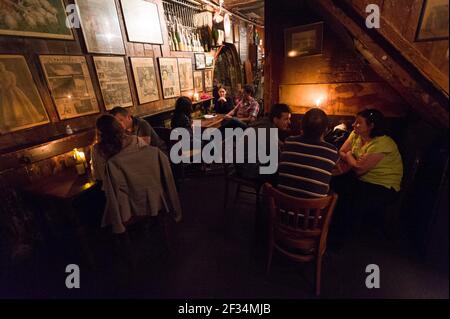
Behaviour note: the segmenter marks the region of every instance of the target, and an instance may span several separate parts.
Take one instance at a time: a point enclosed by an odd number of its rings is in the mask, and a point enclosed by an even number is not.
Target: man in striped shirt
[[[302,135],[287,138],[281,154],[278,172],[278,189],[290,195],[305,198],[318,198],[327,196],[329,192],[329,185],[332,175],[332,171],[335,166],[339,156],[336,147],[324,141],[324,136],[328,126],[328,119],[326,113],[320,109],[315,108],[308,111],[304,116],[302,120]]]

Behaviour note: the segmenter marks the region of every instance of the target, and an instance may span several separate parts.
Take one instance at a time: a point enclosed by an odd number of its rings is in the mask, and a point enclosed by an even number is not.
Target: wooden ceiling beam
[[[411,63],[415,65],[422,74],[448,97],[449,91],[449,80],[448,76],[442,72],[423,55],[418,49],[393,27],[383,15],[381,15],[380,20],[381,24],[379,29],[375,31],[379,33],[386,39]],[[347,3],[350,1],[335,0],[334,3],[337,4],[345,11],[344,6],[352,6],[355,12],[363,19],[365,19],[364,12],[357,8],[354,3]]]
[[[435,126],[443,127],[448,129],[449,125],[448,106],[448,99],[443,98],[435,92],[441,93],[433,87],[434,91],[425,85],[425,89],[420,81],[416,79],[414,74],[401,63],[400,63],[381,45],[372,39],[368,32],[368,29],[358,24],[339,7],[335,5],[334,0],[313,0],[310,5],[328,22],[331,27],[335,26],[339,29],[339,25],[343,26],[347,31],[355,39],[355,47],[366,59],[371,65],[373,69],[377,73],[403,97],[407,103],[425,119],[429,121]]]

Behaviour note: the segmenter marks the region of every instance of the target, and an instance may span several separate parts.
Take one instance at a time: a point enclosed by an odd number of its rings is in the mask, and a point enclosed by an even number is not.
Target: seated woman
[[[403,173],[402,159],[396,144],[391,138],[384,134],[384,116],[380,111],[373,109],[368,109],[358,113],[353,124],[354,130],[340,149],[340,173],[348,172],[344,177],[334,178],[333,187],[340,197],[336,214],[344,224],[339,226],[346,228],[358,228],[364,217],[376,224],[382,222],[382,215],[387,204],[393,200],[400,189]]]
[[[219,97],[218,97],[214,108],[216,113],[221,114],[226,114],[230,112],[233,108],[233,106],[232,99],[226,97],[227,92],[226,91],[223,87],[218,90]]]
[[[121,152],[125,152],[134,151],[140,148],[148,146],[148,144],[141,138],[135,135],[131,135],[127,134],[124,128],[114,116],[110,115],[103,115],[98,118],[96,123],[97,133],[97,142],[93,147],[91,153],[92,169],[92,173],[95,179],[100,181],[104,180],[105,168],[107,160]]]
[[[187,97],[181,97],[176,100],[175,109],[171,121],[171,129],[180,128],[184,128],[190,131],[192,130],[192,104],[191,100]]]

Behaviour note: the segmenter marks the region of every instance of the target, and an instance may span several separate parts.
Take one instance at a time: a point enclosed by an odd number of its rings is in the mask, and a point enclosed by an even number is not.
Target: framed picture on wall
[[[178,58],[178,65],[180,80],[180,85],[181,91],[184,91],[193,90],[193,71],[192,62],[191,58]]]
[[[416,34],[416,41],[422,41],[441,40],[449,38],[449,0],[425,0],[423,4],[421,15],[419,22],[418,28]]]
[[[115,0],[75,0],[77,7],[83,34],[88,52],[93,53],[118,54],[125,55],[125,50],[116,7]]]
[[[290,28],[285,30],[285,56],[290,58],[297,57],[316,55],[322,53],[323,45],[323,32],[324,26],[323,22],[317,23]]]
[[[41,98],[24,57],[20,55],[0,55],[0,134],[3,134],[44,124],[49,123],[49,119]],[[3,86],[4,83],[10,83],[6,86]]]
[[[0,0],[1,17],[0,22],[0,35],[7,35],[33,37],[50,38],[57,39],[74,40],[72,29],[66,27],[66,8],[64,2],[60,0],[30,1],[12,1]]]
[[[195,71],[193,72],[194,86],[194,90],[197,92],[203,92],[203,72],[201,71]]]
[[[55,104],[60,119],[63,120],[82,116],[99,112],[98,104],[85,57],[83,56],[69,56],[47,55],[41,55],[40,59],[49,89]]]
[[[181,93],[180,88],[179,76],[177,58],[158,58],[161,80],[163,95],[164,99],[174,98],[180,96]]]
[[[153,58],[130,58],[135,82],[138,94],[139,104],[149,103],[154,101],[159,100],[159,93],[155,66]]]
[[[122,7],[123,11],[128,38],[130,42],[137,42],[157,44],[163,44],[163,40],[158,9],[157,3],[155,3],[143,0],[121,0]]]
[[[204,77],[205,91],[212,91],[213,87],[213,71],[212,69],[208,69],[204,71]]]
[[[106,57],[94,56],[94,62],[106,110],[110,110],[117,106],[126,107],[133,106],[133,104],[124,58],[122,57]]]
[[[205,69],[206,65],[206,61],[205,54],[201,53],[196,53],[195,56],[195,68],[198,70]]]
[[[206,54],[205,57],[205,68],[213,68],[214,64],[214,57],[212,55],[208,54]]]

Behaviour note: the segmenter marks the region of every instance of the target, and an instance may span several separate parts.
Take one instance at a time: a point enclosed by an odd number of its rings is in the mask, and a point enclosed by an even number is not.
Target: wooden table
[[[223,114],[216,114],[216,116],[212,118],[208,119],[203,118],[195,119],[193,120],[201,120],[201,127],[204,128],[218,128],[220,127],[222,122],[225,117],[225,115]]]
[[[57,205],[62,208],[62,213],[74,229],[82,252],[82,257],[89,267],[94,267],[94,258],[88,242],[86,232],[84,226],[81,222],[79,214],[74,207],[74,201],[87,192],[93,189],[98,183],[88,174],[79,176],[76,172],[71,170],[51,176],[50,177],[31,183],[22,189],[25,193],[42,202],[47,206],[49,203]]]

